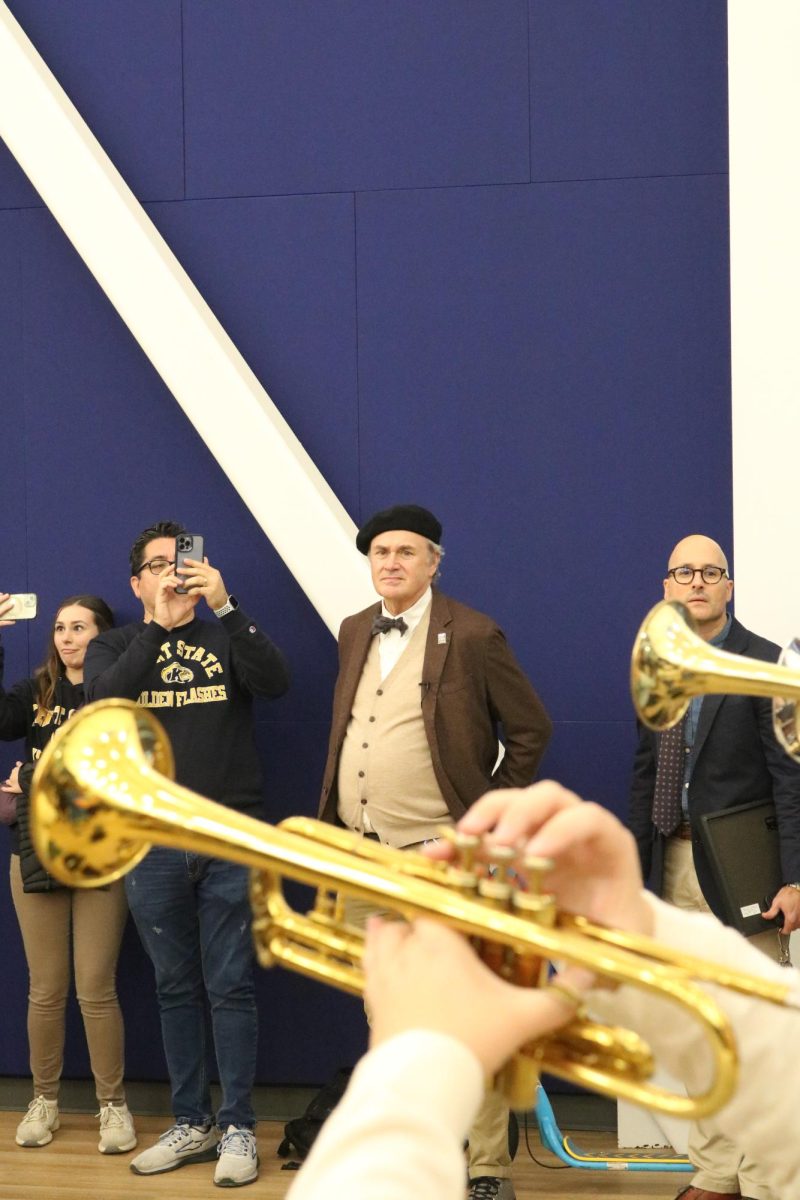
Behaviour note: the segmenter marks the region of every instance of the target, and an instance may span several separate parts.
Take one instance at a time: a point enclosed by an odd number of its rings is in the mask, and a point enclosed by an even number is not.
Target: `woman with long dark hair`
[[[93,637],[113,626],[113,615],[104,600],[90,594],[66,598],[56,613],[47,656],[32,678],[20,681],[7,692],[2,687],[3,648],[0,642],[0,740],[26,739],[26,762],[18,762],[3,786],[16,796],[16,820],[12,825],[11,892],[22,935],[30,978],[28,1032],[34,1098],[16,1131],[17,1144],[34,1148],[48,1144],[59,1127],[58,1094],[63,1062],[66,1004],[71,977],[70,946],[74,963],[75,982],[100,1109],[100,1152],[120,1154],[136,1147],[136,1135],[123,1090],[124,1030],[116,989],[116,966],[127,913],[122,881],[95,892],[63,887],[48,874],[36,855],[30,835],[28,793],[35,763],[52,736],[83,702],[83,667],[86,648]],[[2,618],[12,607],[7,593],[0,593],[0,626],[14,624]]]

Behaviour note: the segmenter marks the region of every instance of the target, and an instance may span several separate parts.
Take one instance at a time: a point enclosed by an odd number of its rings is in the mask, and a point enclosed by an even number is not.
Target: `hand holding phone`
[[[228,600],[228,593],[219,571],[210,564],[204,554],[203,539],[197,535],[179,535],[176,539],[176,576],[180,567],[188,573],[182,578],[180,586],[173,589],[176,594],[187,595],[196,602],[202,597],[206,602],[211,610],[215,611],[225,605]],[[190,540],[192,544],[190,551],[189,546]]]
[[[32,593],[0,594],[0,622],[30,619],[35,619],[37,611],[37,595]]]

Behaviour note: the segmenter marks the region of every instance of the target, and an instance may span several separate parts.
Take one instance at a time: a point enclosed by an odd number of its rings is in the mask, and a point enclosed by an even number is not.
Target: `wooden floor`
[[[104,1156],[97,1151],[97,1122],[91,1115],[61,1112],[61,1127],[48,1146],[31,1150],[15,1146],[14,1133],[21,1113],[0,1112],[0,1200],[176,1200],[216,1200],[231,1193],[213,1187],[213,1163],[196,1164],[161,1176],[144,1178],[133,1175],[127,1165],[135,1154]],[[558,1160],[540,1146],[537,1133],[531,1131],[528,1138],[535,1157],[557,1169],[538,1166],[529,1158],[523,1135],[514,1168],[514,1182],[518,1200],[565,1200],[572,1197],[603,1197],[609,1200],[636,1200],[640,1197],[669,1200],[690,1180],[689,1174],[602,1172],[566,1167],[558,1170]],[[258,1132],[261,1167],[259,1180],[240,1192],[248,1200],[282,1200],[295,1175],[281,1170],[282,1162],[275,1153],[283,1131],[278,1122],[259,1122]],[[141,1148],[153,1143],[166,1126],[163,1117],[139,1117],[136,1122]],[[613,1149],[613,1134],[592,1131],[573,1134],[573,1139],[583,1150]]]

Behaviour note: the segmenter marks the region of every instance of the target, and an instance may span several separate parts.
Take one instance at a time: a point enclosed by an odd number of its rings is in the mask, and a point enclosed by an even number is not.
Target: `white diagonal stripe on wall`
[[[374,598],[365,561],[355,548],[353,522],[203,298],[4,3],[0,0],[0,134],[37,191],[330,630],[335,633],[344,616],[365,606]],[[220,419],[218,396],[225,396],[224,420]]]

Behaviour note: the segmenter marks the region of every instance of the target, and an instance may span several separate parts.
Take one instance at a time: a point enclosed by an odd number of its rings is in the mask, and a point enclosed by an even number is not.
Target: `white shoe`
[[[255,1181],[258,1175],[258,1162],[256,1138],[251,1130],[230,1124],[218,1146],[219,1158],[214,1177],[215,1185],[223,1187],[236,1187]]]
[[[100,1125],[100,1140],[97,1146],[100,1152],[106,1154],[115,1154],[122,1153],[132,1150],[137,1144],[137,1138],[134,1127],[132,1115],[125,1103],[115,1104],[111,1102],[101,1106],[98,1114]]]
[[[30,1102],[27,1113],[20,1123],[17,1128],[15,1140],[18,1145],[26,1147],[38,1147],[48,1144],[52,1139],[53,1132],[57,1131],[60,1125],[57,1101],[46,1100],[42,1095]]]
[[[130,1164],[131,1171],[138,1174],[147,1175],[165,1172],[178,1168],[188,1163],[210,1161],[217,1156],[218,1135],[213,1125],[206,1128],[185,1123],[177,1123],[161,1135],[157,1143],[137,1156]]]

